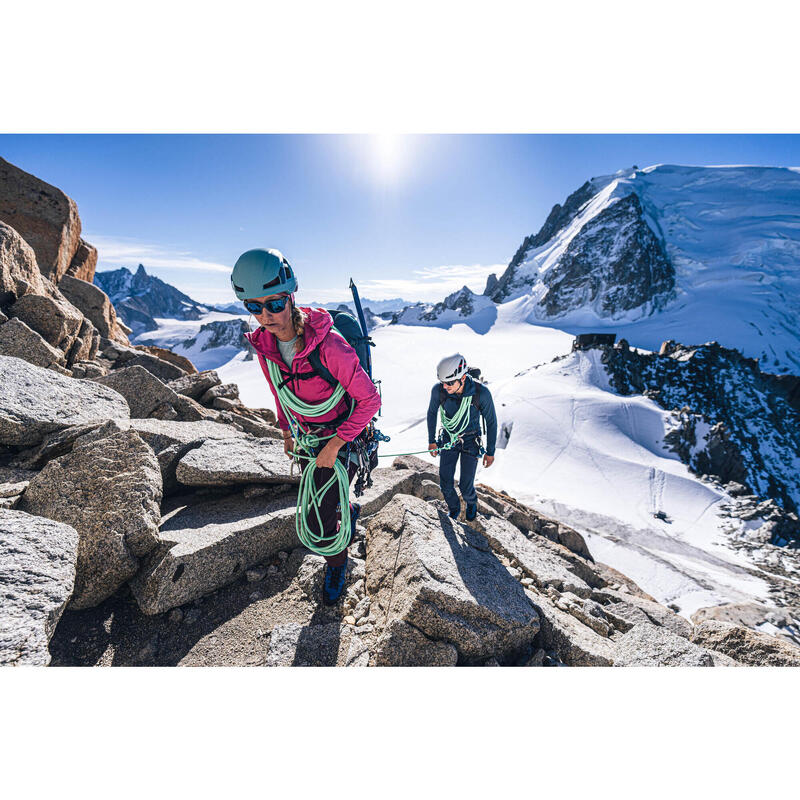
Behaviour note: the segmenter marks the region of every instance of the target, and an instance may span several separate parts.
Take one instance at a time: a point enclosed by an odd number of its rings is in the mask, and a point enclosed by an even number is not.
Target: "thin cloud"
[[[230,273],[231,266],[205,260],[188,252],[129,239],[87,234],[86,239],[98,249],[98,261],[100,266],[121,266],[134,267],[141,263],[147,268],[159,268],[182,269],[197,271],[218,272]]]

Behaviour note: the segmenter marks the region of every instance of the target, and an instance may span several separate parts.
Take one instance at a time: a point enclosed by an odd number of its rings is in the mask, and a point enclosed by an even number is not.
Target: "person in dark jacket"
[[[457,353],[441,360],[437,368],[438,383],[432,387],[427,417],[429,440],[429,451],[433,456],[440,455],[440,485],[452,519],[460,515],[461,505],[454,487],[455,466],[460,462],[459,488],[466,505],[466,518],[469,522],[477,516],[477,494],[474,483],[478,460],[482,452],[480,419],[482,414],[485,423],[487,438],[482,466],[489,468],[494,460],[497,430],[497,421],[492,397],[488,388],[475,380],[468,374],[466,360],[461,354]],[[445,430],[437,440],[436,427],[440,407],[449,421],[458,420],[458,424],[451,427],[456,435],[452,436]],[[455,442],[451,448],[442,449],[452,438]]]

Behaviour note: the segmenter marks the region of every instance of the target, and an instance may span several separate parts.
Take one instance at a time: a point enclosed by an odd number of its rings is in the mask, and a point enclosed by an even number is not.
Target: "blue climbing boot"
[[[460,514],[460,506],[459,508],[455,510],[453,509],[449,509],[449,514],[450,518],[454,519],[458,519],[458,518]]]
[[[327,566],[324,578],[323,593],[323,601],[326,606],[333,606],[338,602],[345,588],[346,580],[347,556],[345,562],[342,566]]]
[[[466,508],[465,517],[467,521],[472,521],[476,519],[477,513],[477,504],[467,504]]]

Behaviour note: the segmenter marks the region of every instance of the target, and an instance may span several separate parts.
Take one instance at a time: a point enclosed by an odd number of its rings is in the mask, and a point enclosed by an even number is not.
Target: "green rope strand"
[[[447,416],[444,411],[444,407],[440,405],[440,419],[444,432],[449,436],[450,440],[436,450],[440,451],[452,449],[458,441],[459,437],[466,431],[469,423],[469,413],[472,402],[471,397],[463,397],[458,409],[452,418]],[[377,458],[397,457],[407,455],[414,455],[430,453],[429,449],[424,450],[403,453],[379,454]]]
[[[282,378],[279,368],[274,362],[266,360],[270,379],[276,390],[281,407],[289,423],[295,446],[292,455],[296,460],[303,459],[309,462],[301,473],[296,512],[296,531],[301,543],[313,552],[325,556],[337,555],[349,545],[351,529],[349,506],[349,487],[350,481],[347,470],[338,458],[334,462],[334,474],[321,488],[315,488],[313,478],[316,468],[314,451],[323,441],[333,438],[334,434],[319,436],[304,428],[294,414],[298,414],[308,417],[319,417],[333,410],[345,395],[345,389],[339,384],[328,399],[318,404],[311,404],[302,400],[284,386],[280,386]],[[325,535],[319,510],[325,494],[333,487],[334,483],[338,483],[341,517],[339,529],[331,543],[323,547],[319,542],[330,537]],[[316,520],[319,534],[314,533],[308,523],[308,517],[312,512]]]
[[[450,437],[450,441],[441,448],[443,450],[450,449],[455,446],[459,438],[466,430],[469,424],[470,408],[472,404],[472,398],[465,396],[462,399],[458,409],[452,417],[448,417],[444,410],[444,405],[440,406],[440,420],[445,433]]]

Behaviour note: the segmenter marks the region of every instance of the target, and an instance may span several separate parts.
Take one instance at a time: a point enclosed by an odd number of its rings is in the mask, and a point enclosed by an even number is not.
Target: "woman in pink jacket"
[[[380,408],[380,399],[376,387],[361,366],[356,352],[340,335],[331,332],[332,319],[326,310],[297,307],[293,297],[298,287],[296,276],[283,255],[277,250],[256,249],[245,252],[236,262],[231,277],[234,292],[258,322],[261,328],[246,336],[258,354],[260,364],[275,399],[278,423],[283,433],[285,451],[290,458],[294,447],[290,427],[269,372],[268,362],[273,362],[279,369],[281,383],[302,401],[317,405],[331,397],[333,390],[327,381],[315,372],[307,356],[316,348],[322,363],[346,392],[335,408],[318,417],[294,416],[303,426],[321,437],[332,435],[315,452],[314,486],[319,490],[331,479],[336,458],[343,462],[351,482],[357,470],[357,461],[348,457],[349,449],[346,445],[360,435]],[[321,546],[333,543],[339,523],[339,490],[335,481],[319,502],[319,521],[315,513],[307,515],[306,522]],[[328,605],[336,604],[344,589],[347,561],[347,546],[339,552],[325,557],[327,564],[322,599]],[[359,507],[351,503],[349,510],[353,531]],[[311,462],[303,461],[303,469]]]

